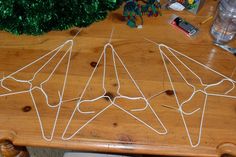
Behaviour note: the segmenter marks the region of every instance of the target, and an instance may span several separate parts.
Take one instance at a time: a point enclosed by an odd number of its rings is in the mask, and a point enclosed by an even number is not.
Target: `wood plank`
[[[236,140],[236,106],[235,99],[209,97],[206,108],[200,145],[196,148],[191,147],[179,112],[166,106],[178,107],[173,96],[164,93],[149,102],[168,130],[168,135],[159,135],[116,107],[112,106],[79,132],[75,137],[68,141],[63,141],[61,137],[68,121],[76,105],[75,101],[63,104],[59,115],[54,137],[52,141],[48,142],[43,139],[36,113],[30,94],[26,93],[12,96],[0,97],[0,139],[8,139],[16,145],[50,147],[89,151],[171,155],[194,156],[217,156],[235,148]],[[156,46],[143,38],[147,38],[156,42],[165,44],[235,80],[236,76],[233,72],[236,66],[236,59],[230,54],[214,46],[209,31],[212,22],[200,26],[200,32],[196,38],[191,39],[172,27],[167,22],[173,11],[163,11],[163,16],[154,18],[145,17],[143,30],[130,29],[121,18],[121,10],[110,13],[107,20],[96,23],[82,30],[81,34],[75,38],[67,85],[65,90],[64,101],[80,96],[87,81],[92,72],[105,44],[108,42],[112,28],[115,29],[112,40],[112,44],[146,97],[148,98],[157,93],[167,90],[172,90],[159,52]],[[66,31],[55,31],[38,37],[26,36],[14,36],[5,32],[0,32],[0,72],[6,76],[57,47],[75,34],[76,28]],[[52,109],[46,106],[43,96],[38,91],[34,91],[39,111],[41,115],[46,135],[50,135],[55,118],[57,108]],[[55,105],[58,101],[58,91],[61,87],[66,66],[65,60],[45,87],[50,96],[49,101]],[[209,0],[206,5],[197,16],[187,12],[176,13],[196,25],[213,14],[217,1]],[[121,84],[121,92],[131,96],[140,96],[121,64],[117,63],[117,67]],[[102,94],[102,68],[104,63],[102,61],[84,98],[94,98]],[[206,83],[215,83],[222,78],[193,63],[181,57],[186,64],[198,72]],[[117,84],[114,73],[111,53],[107,53],[107,78],[106,88],[115,95]],[[184,99],[192,91],[180,77],[172,70],[174,77],[174,83],[177,88],[177,94]],[[94,115],[83,115],[76,112],[66,136],[70,135]],[[150,110],[142,112],[131,112],[162,132],[163,129]],[[201,113],[195,115],[186,119],[195,143],[198,136]],[[87,111],[94,110],[98,112],[110,104],[103,99],[95,103],[81,105],[81,109]],[[125,100],[118,100],[122,107],[128,110],[145,106],[143,101],[132,102]],[[17,78],[30,78],[40,65],[40,63],[17,74]],[[9,88],[19,90],[28,88],[28,84],[16,84],[11,79],[5,82]],[[193,104],[187,105],[185,109],[191,111],[202,105],[202,96],[198,95]],[[52,66],[49,66],[39,74],[38,78],[34,83],[38,83],[52,71]],[[199,81],[185,70],[184,72],[189,80],[199,86]],[[222,92],[229,88],[230,84],[226,83],[214,90]],[[236,95],[236,89],[229,94]],[[60,57],[51,64],[56,64]],[[7,92],[1,88],[0,93]],[[62,52],[67,51],[65,46]],[[235,40],[230,44],[235,45]],[[227,142],[233,145],[228,146]],[[169,58],[174,60],[173,56]]]

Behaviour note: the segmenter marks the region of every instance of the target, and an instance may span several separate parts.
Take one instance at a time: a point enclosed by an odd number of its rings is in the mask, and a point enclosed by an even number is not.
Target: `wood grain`
[[[152,106],[168,130],[168,135],[159,135],[146,127],[119,109],[113,106],[106,111],[83,129],[70,141],[61,141],[61,136],[75,106],[76,102],[69,102],[62,105],[56,128],[54,139],[50,142],[43,141],[35,109],[29,94],[23,94],[4,97],[0,97],[0,139],[8,139],[16,145],[29,146],[51,147],[69,149],[88,151],[131,153],[169,155],[196,156],[218,156],[225,153],[235,153],[236,137],[236,100],[225,98],[209,97],[204,120],[201,144],[196,149],[190,146],[184,126],[178,111],[165,107],[165,105],[177,107],[173,94],[164,93],[150,101]],[[236,66],[236,59],[230,54],[214,46],[209,32],[211,21],[200,26],[200,32],[197,37],[191,39],[168,24],[168,18],[175,12],[169,11],[163,11],[163,16],[154,18],[144,17],[144,28],[140,30],[129,28],[121,18],[122,9],[111,13],[107,19],[82,30],[79,36],[75,38],[68,81],[65,91],[65,101],[80,96],[83,89],[96,64],[105,44],[109,39],[112,28],[115,28],[112,40],[112,44],[147,98],[161,91],[172,90],[168,79],[157,47],[153,44],[144,40],[145,37],[159,43],[163,43],[210,67],[235,80],[236,76],[233,72]],[[0,32],[0,72],[6,76],[60,45],[75,34],[76,28],[66,31],[55,31],[38,37],[28,36],[14,36],[5,32]],[[46,135],[49,136],[55,118],[56,110],[47,107],[41,93],[36,91],[34,93],[37,98],[37,105],[41,115]],[[57,92],[61,85],[64,76],[66,61],[56,71],[55,75],[44,88],[49,94],[51,103],[56,104],[58,100]],[[187,12],[175,13],[183,17],[194,25],[198,24],[214,13],[217,1],[209,0],[197,16]],[[118,70],[121,81],[121,92],[131,96],[140,96],[122,67],[119,63]],[[85,96],[87,98],[93,98],[101,94],[102,68],[102,62]],[[115,94],[117,86],[111,60],[111,53],[107,55],[107,80],[106,87],[110,93]],[[214,83],[222,78],[191,62],[185,60],[187,64],[197,71],[206,83]],[[66,135],[70,135],[89,119],[92,115],[86,116],[76,113]],[[201,113],[187,118],[191,134],[196,143],[198,133]],[[174,82],[177,88],[177,92],[182,99],[192,92],[178,76],[174,75]],[[148,109],[147,111],[134,113],[157,129],[163,130]],[[92,110],[99,111],[108,104],[106,100],[101,100],[97,103],[80,105],[84,111]],[[143,102],[132,102],[120,100],[121,106],[128,110],[138,107],[143,108]],[[17,74],[18,78],[30,78],[40,63]],[[201,95],[190,105],[185,110],[191,110],[201,107],[202,98]],[[14,90],[27,89],[27,85],[13,83],[9,80],[6,84]],[[40,74],[35,84],[39,83],[41,79],[45,78],[52,69],[48,65]],[[227,90],[230,85],[226,83],[214,90],[221,92]],[[184,71],[190,81],[198,85],[198,80]],[[225,143],[230,143],[230,146],[220,146]],[[229,94],[236,95],[236,89]],[[235,45],[235,40],[230,44]],[[5,89],[0,89],[3,94]],[[177,73],[172,70],[173,74]]]

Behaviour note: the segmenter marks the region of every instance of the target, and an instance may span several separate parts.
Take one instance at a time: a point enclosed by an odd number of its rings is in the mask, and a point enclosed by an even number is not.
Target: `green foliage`
[[[74,26],[81,27],[85,27],[97,21],[103,20],[107,16],[108,11],[113,10],[117,8],[122,4],[122,0],[0,0],[0,30],[4,30],[10,32],[14,34],[22,34],[37,35],[45,33],[43,32],[48,32],[52,30],[62,30],[67,29]]]

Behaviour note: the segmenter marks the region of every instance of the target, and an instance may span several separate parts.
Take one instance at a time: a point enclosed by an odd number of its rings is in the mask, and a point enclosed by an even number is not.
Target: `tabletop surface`
[[[107,19],[85,28],[73,39],[79,28],[74,28],[67,31],[54,31],[41,36],[15,36],[5,32],[0,32],[0,75],[1,79],[0,94],[0,139],[9,139],[16,145],[50,147],[88,151],[174,155],[197,156],[214,156],[235,150],[236,138],[236,103],[235,99],[236,59],[233,55],[214,46],[209,31],[212,21],[199,26],[200,32],[196,37],[190,38],[167,23],[173,13],[181,16],[194,25],[198,24],[214,13],[216,1],[206,1],[206,6],[196,16],[186,11],[182,12],[163,11],[163,16],[153,17],[144,17],[144,24],[142,29],[132,29],[127,26],[121,15],[121,10],[110,13]]]

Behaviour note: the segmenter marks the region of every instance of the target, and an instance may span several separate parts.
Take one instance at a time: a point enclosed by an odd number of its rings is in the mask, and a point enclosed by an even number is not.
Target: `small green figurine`
[[[124,8],[123,15],[126,19],[127,21],[128,19],[127,24],[127,25],[131,27],[132,28],[139,27],[143,25],[143,22],[142,13],[140,9],[140,7],[137,2],[138,1],[132,0],[127,0],[125,5]],[[137,17],[140,17],[141,21],[141,24],[139,25],[136,24]]]
[[[161,7],[160,0],[146,0],[145,3],[147,4],[143,5],[142,4],[141,10],[144,15],[145,13],[148,14],[149,18],[151,16],[155,16],[155,17],[159,15],[162,15],[160,11]]]

